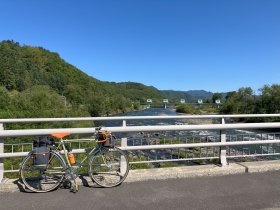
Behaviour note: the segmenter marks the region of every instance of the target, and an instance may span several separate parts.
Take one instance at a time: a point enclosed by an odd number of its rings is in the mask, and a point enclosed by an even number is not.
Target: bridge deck
[[[97,210],[112,209],[134,210],[153,209],[157,210],[198,209],[258,209],[275,209],[280,206],[280,173],[276,171],[272,172],[238,174],[225,176],[184,178],[178,179],[157,180],[128,183],[124,183],[120,186],[113,188],[99,188],[95,186],[87,187],[81,187],[80,191],[76,194],[71,193],[65,189],[60,189],[50,193],[43,194],[15,192],[13,193],[0,193],[0,209],[19,209],[23,210],[36,209],[44,210],[53,209],[93,209]]]

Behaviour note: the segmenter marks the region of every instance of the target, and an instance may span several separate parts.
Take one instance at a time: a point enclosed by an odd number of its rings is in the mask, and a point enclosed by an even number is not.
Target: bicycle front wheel
[[[105,148],[100,152],[99,152],[91,157],[89,161],[89,174],[93,182],[103,187],[113,187],[118,185],[122,183],[125,179],[127,175],[129,170],[129,166],[127,157],[125,153],[121,150],[117,148]]]
[[[24,159],[20,168],[20,175],[23,182],[26,187],[30,190],[34,192],[48,192],[53,190],[59,187],[65,177],[65,171],[66,165],[62,157],[57,153],[53,151],[50,151],[50,154],[49,159],[45,165],[39,165],[41,166],[34,165],[34,154],[31,153]]]

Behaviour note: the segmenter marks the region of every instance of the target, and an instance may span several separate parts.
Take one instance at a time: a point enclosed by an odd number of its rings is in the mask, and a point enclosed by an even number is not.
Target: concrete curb
[[[150,180],[161,180],[173,178],[188,178],[192,177],[215,176],[221,176],[234,174],[251,173],[273,171],[280,170],[280,160],[274,160],[272,161],[259,161],[251,162],[231,163],[227,166],[223,167],[216,165],[208,165],[188,166],[182,167],[164,168],[152,169],[132,170],[127,178],[124,182],[132,182]]]
[[[209,176],[222,176],[234,174],[251,173],[256,173],[272,171],[280,170],[280,160],[275,160],[271,161],[261,161],[249,162],[231,163],[227,166],[223,167],[216,165],[205,165],[189,166],[179,167],[165,168],[149,169],[131,170],[128,176],[125,181],[126,183],[130,183],[134,182],[152,180],[160,180],[182,178],[198,177]],[[0,184],[0,192],[14,192],[19,191],[19,184],[17,180],[9,179]],[[86,179],[91,186],[91,181],[89,177],[86,177]],[[78,183],[82,186],[82,180],[78,179]]]

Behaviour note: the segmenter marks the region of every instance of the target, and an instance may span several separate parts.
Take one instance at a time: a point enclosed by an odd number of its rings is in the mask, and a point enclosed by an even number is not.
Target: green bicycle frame
[[[59,143],[55,150],[57,152],[62,156],[61,151],[60,147],[61,148],[62,148],[64,155],[65,160],[66,158],[67,166],[69,167],[73,166],[70,163],[68,156],[68,150],[66,149],[65,142],[72,142],[72,140],[65,140],[61,138],[60,137]],[[89,156],[94,155],[102,151],[102,146],[97,145],[97,146],[93,148],[89,148],[90,150],[91,151],[87,152],[87,156],[80,161],[81,166],[89,157]],[[105,161],[104,157],[102,156],[104,161]],[[90,141],[92,141],[91,139]]]

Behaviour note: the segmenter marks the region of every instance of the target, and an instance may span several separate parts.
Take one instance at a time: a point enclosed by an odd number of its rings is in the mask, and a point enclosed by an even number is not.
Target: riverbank
[[[195,119],[183,119],[177,120],[185,124],[191,124],[195,125],[198,124],[196,125],[207,124],[214,124],[216,120],[214,119],[207,118],[203,119],[197,119],[193,118]],[[191,116],[191,114],[179,113],[177,112],[178,115],[187,115]]]

